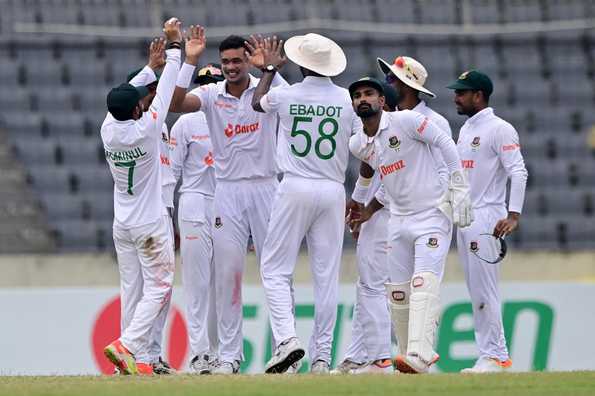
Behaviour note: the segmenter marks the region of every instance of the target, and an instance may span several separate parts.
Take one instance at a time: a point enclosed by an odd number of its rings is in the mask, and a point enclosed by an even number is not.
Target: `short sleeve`
[[[279,86],[269,90],[269,92],[262,97],[260,101],[260,104],[263,110],[267,113],[278,112],[279,109],[283,100],[284,93],[287,87],[283,86]]]
[[[212,94],[217,90],[217,84],[210,84],[206,85],[202,85],[190,91],[189,94],[196,96],[200,99],[201,106],[200,110],[204,112],[208,111],[211,107],[211,100]]]

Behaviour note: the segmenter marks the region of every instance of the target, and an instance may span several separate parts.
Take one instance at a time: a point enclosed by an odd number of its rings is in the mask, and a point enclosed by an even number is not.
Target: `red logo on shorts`
[[[103,348],[120,336],[120,317],[121,307],[119,296],[114,298],[101,308],[94,322],[91,337],[91,346],[94,358],[101,373],[106,374],[113,374],[114,370],[114,365],[103,355]],[[188,337],[186,325],[181,312],[178,308],[172,305],[170,311],[168,321],[170,327],[163,330],[167,335],[167,343],[164,342],[162,354],[165,354],[164,358],[169,361],[172,367],[179,370],[182,366],[188,354]]]

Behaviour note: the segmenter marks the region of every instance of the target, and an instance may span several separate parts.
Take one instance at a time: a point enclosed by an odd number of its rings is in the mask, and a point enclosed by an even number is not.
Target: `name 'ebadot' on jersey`
[[[489,205],[505,206],[507,178],[511,176],[511,185],[509,211],[521,213],[523,205],[527,176],[527,172],[521,152],[518,133],[512,125],[494,114],[493,108],[488,107],[467,120],[461,129],[457,144],[463,167],[469,181],[473,208],[479,208]]]
[[[254,111],[251,104],[253,95],[259,79],[249,75],[250,83],[239,99],[226,92],[226,81],[200,86],[189,92],[198,97],[201,103],[201,109],[204,113],[208,123],[214,155],[216,178],[229,181],[259,177],[274,177],[277,173],[277,167],[274,159],[276,142],[275,138],[277,123],[277,118],[275,114],[267,114]]]
[[[348,90],[337,86],[327,77],[307,76],[302,82],[286,87],[273,88],[261,98],[260,104],[263,110],[268,113],[278,112],[280,119],[277,153],[277,162],[282,172],[306,178],[328,179],[343,183],[349,155],[349,139],[352,133],[362,129],[361,119],[354,112]]]
[[[381,174],[383,186],[389,201],[391,213],[398,215],[410,215],[429,209],[438,207],[447,187],[442,182],[429,146],[433,146],[439,149],[450,174],[462,168],[455,144],[447,133],[430,121],[428,117],[414,111],[404,110],[390,113],[383,111],[378,131],[375,136],[369,137],[362,132],[353,136],[350,141],[351,152],[360,159],[368,163]]]
[[[162,181],[160,167],[160,145],[162,126],[166,117],[173,93],[180,63],[180,50],[172,49],[166,51],[167,55],[166,65],[157,88],[156,95],[148,111],[143,113],[142,117],[138,120],[118,121],[108,112],[101,128],[101,135],[105,152],[105,157],[109,165],[114,181],[114,221],[125,227],[134,227],[148,224],[156,221],[167,212],[162,199]]]

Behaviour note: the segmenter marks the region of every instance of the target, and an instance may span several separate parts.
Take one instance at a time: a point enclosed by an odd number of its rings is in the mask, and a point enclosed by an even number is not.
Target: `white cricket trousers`
[[[368,221],[362,224],[357,244],[356,251],[359,278],[356,285],[356,300],[353,313],[351,342],[344,358],[357,363],[361,363],[391,358],[391,322],[386,293],[385,284],[388,280],[388,222],[391,214],[388,209],[380,209]]]
[[[501,361],[506,361],[509,357],[504,334],[501,309],[501,303],[498,285],[500,263],[494,264],[487,263],[478,258],[471,250],[471,242],[477,242],[477,237],[483,233],[492,233],[498,221],[507,217],[507,209],[501,206],[488,206],[474,209],[475,221],[468,227],[457,230],[457,248],[460,260],[463,266],[467,285],[472,303],[475,335],[480,357],[495,358]]]
[[[230,181],[218,180],[215,191],[212,234],[213,238],[215,273],[217,322],[217,332],[219,344],[219,357],[221,361],[231,362],[243,359],[242,312],[242,281],[246,260],[248,240],[251,234],[257,259],[259,264],[267,229],[273,200],[279,183],[275,177]]]
[[[163,326],[171,298],[175,264],[174,247],[171,225],[171,219],[168,215],[164,215],[156,222],[133,228],[125,228],[115,223],[113,227],[113,236],[120,274],[121,311],[122,315],[121,325],[123,329],[120,340],[129,351],[135,355],[137,361],[144,363],[152,363],[155,357],[151,355],[152,341],[158,339],[160,345]],[[158,317],[162,322],[158,324]]]
[[[192,356],[199,356],[217,353],[217,325],[215,305],[215,276],[213,256],[212,225],[213,198],[199,193],[182,193],[179,200],[178,215],[178,221],[180,232],[180,246],[182,262],[182,274],[186,304],[186,315],[190,345]]]
[[[291,288],[294,270],[302,241],[306,237],[313,280],[315,312],[313,332],[310,341],[309,353],[311,362],[322,360],[330,363],[334,327],[336,321],[338,297],[338,280],[343,243],[344,225],[345,191],[343,185],[335,181],[303,178],[285,174],[275,197],[266,240],[264,244],[261,268],[264,289],[271,317],[270,318],[273,336],[278,344],[292,337],[296,337],[295,320]]]
[[[433,208],[412,215],[402,216],[391,214],[389,222],[389,272],[391,282],[398,284],[408,282],[412,279],[413,275],[423,272],[431,272],[438,276],[438,279],[442,279],[446,258],[452,238],[452,223],[439,209]]]

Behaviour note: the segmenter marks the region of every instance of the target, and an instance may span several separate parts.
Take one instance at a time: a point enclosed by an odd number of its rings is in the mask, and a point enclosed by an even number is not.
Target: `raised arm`
[[[187,94],[187,90],[190,85],[197,64],[201,55],[204,51],[206,47],[206,37],[204,27],[197,25],[191,25],[185,40],[185,52],[186,56],[178,77],[172,100],[170,107],[170,111],[178,113],[185,113],[199,111],[202,105],[200,99],[195,95]]]
[[[252,41],[246,43],[252,54],[259,50],[253,45],[259,45],[263,55],[263,60],[264,66],[263,75],[257,86],[252,99],[252,106],[255,111],[262,112],[270,112],[275,111],[276,104],[274,100],[270,100],[267,96],[277,71],[286,63],[286,57],[282,54],[283,40],[278,40],[276,36],[272,38],[266,38],[260,43]]]
[[[156,76],[155,72],[162,69],[165,65],[165,54],[166,40],[163,38],[156,38],[151,41],[149,48],[149,61],[147,65],[128,82],[135,87],[142,86],[146,86],[156,81]]]
[[[166,53],[166,65],[157,86],[155,97],[149,109],[151,115],[151,119],[157,123],[159,134],[161,131],[161,124],[165,121],[172,98],[173,93],[180,66],[181,50],[181,44],[182,36],[180,28],[181,24],[176,18],[172,18],[164,23],[164,32],[168,41]]]

